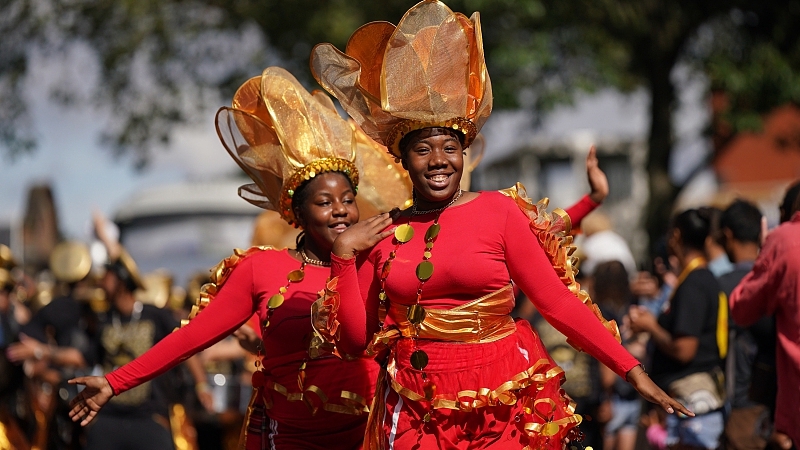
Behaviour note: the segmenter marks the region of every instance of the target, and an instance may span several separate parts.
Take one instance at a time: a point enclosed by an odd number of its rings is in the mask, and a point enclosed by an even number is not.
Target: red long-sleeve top
[[[187,358],[229,335],[256,313],[262,321],[266,318],[267,302],[283,286],[287,284],[287,273],[301,267],[301,263],[289,255],[287,250],[274,250],[270,249],[247,256],[239,262],[212,302],[187,325],[166,337],[140,357],[106,375],[114,393],[118,394],[151,379],[168,370]],[[299,366],[307,357],[307,342],[311,332],[310,307],[325,284],[330,269],[306,264],[304,281],[290,284],[281,307],[275,309],[268,327],[263,331],[264,357],[262,361],[267,378],[286,386],[290,392],[297,391],[296,380]],[[341,389],[353,392],[371,400],[379,366],[366,358],[347,362],[334,357],[308,361],[306,385],[315,384],[332,399],[338,396]],[[269,415],[293,421],[310,419],[311,415],[302,402],[280,403],[276,401]],[[312,425],[319,428],[316,419]],[[295,423],[299,428],[305,423]]]
[[[797,446],[800,441],[800,360],[800,212],[796,212],[790,221],[781,225],[771,233],[766,240],[751,272],[746,275],[732,293],[729,300],[731,317],[739,325],[748,326],[753,324],[765,315],[775,315],[777,332],[777,357],[778,389],[775,416],[775,429],[788,434]]]
[[[559,279],[529,226],[529,220],[512,200],[498,192],[481,192],[477,198],[469,202],[447,208],[441,215],[439,221],[441,228],[432,250],[433,275],[424,285],[420,303],[427,308],[451,308],[488,294],[505,286],[512,280],[518,285],[548,322],[622,377],[639,362],[626,351],[601,324],[590,310],[567,289]],[[333,256],[331,275],[339,278],[338,287],[342,304],[338,318],[341,324],[340,349],[347,353],[357,354],[364,350],[373,334],[378,330],[378,295],[380,288],[380,271],[395,246],[393,238],[388,238],[357,258],[344,259]],[[410,223],[415,231],[415,238],[399,247],[386,282],[386,292],[390,301],[405,305],[414,305],[419,282],[414,272],[425,250],[424,234],[435,218],[435,213],[406,218],[401,216],[394,224]]]

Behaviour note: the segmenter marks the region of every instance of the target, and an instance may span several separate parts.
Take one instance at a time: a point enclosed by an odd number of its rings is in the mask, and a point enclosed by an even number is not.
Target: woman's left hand
[[[659,405],[668,413],[672,414],[677,412],[690,417],[694,417],[696,415],[679,402],[668,395],[651,380],[649,376],[641,366],[637,366],[626,373],[626,379],[637,391],[641,396],[650,402]]]
[[[606,175],[599,167],[599,162],[596,153],[596,147],[592,145],[587,156],[586,163],[587,177],[591,192],[589,195],[591,200],[597,204],[601,203],[609,195],[609,183]]]

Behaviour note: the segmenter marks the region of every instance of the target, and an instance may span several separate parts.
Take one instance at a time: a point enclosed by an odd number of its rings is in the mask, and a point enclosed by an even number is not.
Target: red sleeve
[[[781,278],[776,272],[778,272],[775,260],[779,236],[770,235],[756,260],[752,270],[743,278],[731,294],[729,304],[731,317],[735,323],[741,326],[749,326],[755,323],[766,314],[774,314],[778,297],[777,293]]]
[[[624,379],[627,372],[639,363],[608,331],[588,308],[561,282],[529,226],[528,218],[511,203],[513,210],[508,210],[504,239],[505,255],[511,278],[518,284],[545,319],[559,331]]]
[[[232,333],[250,318],[257,307],[253,298],[253,258],[245,258],[233,271],[213,300],[208,306],[185,326],[167,336],[138,358],[106,375],[108,381],[116,395],[156,377],[198,352],[206,348]]]
[[[569,216],[571,220],[573,228],[578,228],[583,219],[590,213],[600,205],[592,201],[588,194],[586,195],[572,206],[566,209],[566,212]]]
[[[341,330],[337,345],[340,350],[346,354],[355,355],[363,353],[375,332],[379,330],[378,311],[378,296],[380,289],[379,281],[375,275],[374,264],[371,258],[358,258],[344,259],[332,254],[331,278],[339,278],[336,290],[339,294],[341,305],[337,318],[341,326]]]

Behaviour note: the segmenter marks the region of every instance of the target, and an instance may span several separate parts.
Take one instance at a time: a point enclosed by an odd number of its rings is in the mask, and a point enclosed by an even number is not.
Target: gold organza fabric
[[[307,92],[291,74],[281,68],[271,67],[264,70],[262,76],[251,78],[239,88],[234,96],[231,108],[223,107],[217,112],[216,125],[218,134],[227,151],[254,182],[240,187],[239,195],[254,205],[279,212],[290,224],[296,221],[291,206],[291,197],[299,184],[321,173],[332,171],[345,172],[359,189],[358,202],[363,218],[398,207],[408,206],[411,199],[411,183],[405,170],[386,154],[386,149],[373,141],[353,122],[349,123],[340,117],[331,98],[322,91]]]
[[[465,132],[467,147],[490,115],[492,104],[492,89],[484,57],[479,12],[468,18],[460,13],[455,13],[441,2],[428,0],[415,5],[404,16],[396,27],[389,22],[372,22],[361,27],[351,36],[343,53],[330,44],[319,44],[312,50],[311,69],[318,82],[339,101],[347,112],[371,138],[386,146],[395,157],[399,157],[399,141],[405,133],[429,126],[446,126]],[[457,123],[456,118],[470,123]]]
[[[301,182],[314,176],[319,172],[334,170],[343,171],[349,175],[354,184],[358,183],[356,140],[352,127],[339,116],[329,98],[323,94],[314,95],[305,90],[291,74],[282,68],[271,67],[264,70],[262,76],[250,79],[235,94],[231,108],[224,107],[219,110],[216,117],[217,132],[226,150],[255,183],[240,187],[240,196],[260,207],[277,211],[291,224],[295,219],[290,205],[292,192]],[[297,173],[313,164],[315,170],[306,170],[301,180],[292,179]]]

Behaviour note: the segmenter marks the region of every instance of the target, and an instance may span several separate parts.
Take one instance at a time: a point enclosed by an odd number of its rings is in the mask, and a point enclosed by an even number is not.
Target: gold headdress
[[[338,170],[349,177],[354,186],[358,186],[359,174],[357,166],[356,138],[350,125],[338,115],[332,102],[324,93],[310,94],[289,72],[277,67],[271,67],[264,70],[261,77],[252,78],[239,88],[233,99],[232,108],[223,107],[217,112],[216,125],[218,134],[227,151],[255,183],[240,187],[238,195],[256,206],[277,211],[291,224],[297,224],[291,205],[291,198],[299,185],[321,173]]]
[[[445,127],[459,131],[465,135],[465,147],[469,146],[489,116],[492,106],[492,89],[484,58],[479,13],[474,13],[471,18],[455,13],[438,0],[426,0],[412,7],[404,16],[396,27],[389,22],[372,22],[361,27],[351,36],[343,53],[330,44],[319,44],[312,50],[311,69],[316,79],[326,90],[337,98],[347,112],[369,136],[387,147],[393,156],[400,157],[399,141],[409,132],[428,127]]]

